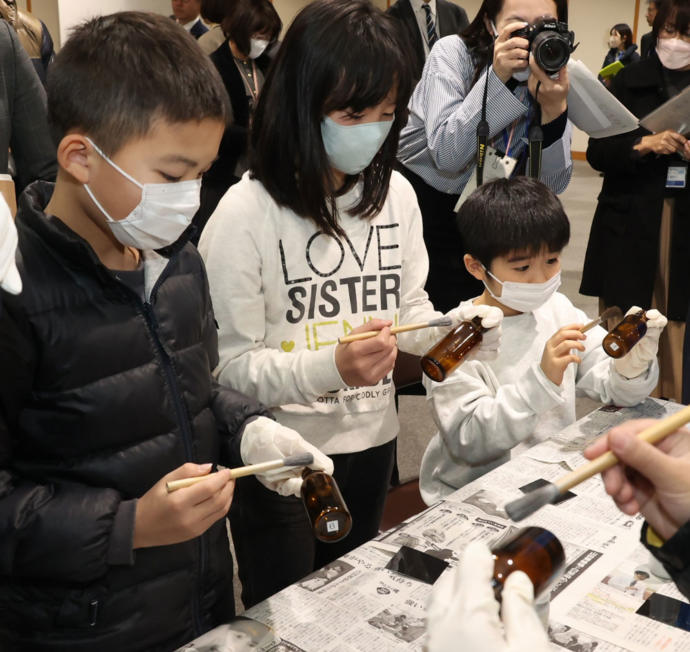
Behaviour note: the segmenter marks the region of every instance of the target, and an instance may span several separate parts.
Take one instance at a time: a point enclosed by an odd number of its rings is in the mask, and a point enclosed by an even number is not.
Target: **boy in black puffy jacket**
[[[227,116],[226,92],[212,65],[185,31],[165,17],[129,11],[91,20],[76,29],[52,65],[49,83],[49,114],[56,139],[59,170],[56,185],[37,181],[22,195],[17,218],[22,295],[3,294],[0,332],[0,649],[92,651],[172,650],[233,616],[232,564],[224,519],[232,499],[233,483],[223,470],[193,486],[168,494],[164,484],[170,480],[209,473],[216,462],[231,467],[306,452],[314,454],[314,467],[333,471],[329,460],[292,431],[272,421],[264,407],[237,392],[218,388],[211,373],[217,362],[216,330],[203,263],[195,249],[180,239],[198,207],[200,176],[214,160]],[[269,488],[284,494],[299,491],[300,468],[287,474],[259,477]]]

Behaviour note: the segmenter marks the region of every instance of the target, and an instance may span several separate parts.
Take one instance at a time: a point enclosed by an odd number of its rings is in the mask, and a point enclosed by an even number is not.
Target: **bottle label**
[[[337,520],[327,521],[326,528],[328,533],[333,533],[338,532],[339,528],[339,524]]]
[[[620,347],[619,346],[617,343],[613,342],[611,344],[610,342],[609,348],[613,351],[618,351]]]

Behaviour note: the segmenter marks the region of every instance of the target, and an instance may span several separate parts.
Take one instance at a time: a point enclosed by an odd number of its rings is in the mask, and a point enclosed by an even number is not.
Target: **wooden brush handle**
[[[595,475],[615,465],[619,459],[611,451],[610,450],[553,482],[562,493]],[[637,438],[652,444],[657,443],[690,421],[690,406],[686,406],[677,412],[658,421],[638,434]]]
[[[345,336],[338,338],[339,343],[348,343],[368,339],[377,336],[380,332],[380,330],[374,330]],[[394,334],[431,327],[429,322],[424,322],[422,323],[418,323],[395,326],[391,328],[391,333]]]
[[[267,471],[279,468],[284,465],[282,458],[261,463],[230,469],[230,477],[233,479]],[[213,474],[206,474],[199,476],[195,476],[167,482],[166,487],[167,492],[170,493],[179,489],[192,486],[211,476]]]
[[[601,323],[601,319],[600,317],[596,319],[591,321],[585,325],[579,330],[583,333],[584,333],[593,328]]]

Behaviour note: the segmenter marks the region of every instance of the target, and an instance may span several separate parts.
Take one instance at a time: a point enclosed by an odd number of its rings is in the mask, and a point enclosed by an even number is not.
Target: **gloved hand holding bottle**
[[[669,320],[656,309],[650,309],[643,314],[646,321],[646,333],[624,356],[614,360],[614,368],[621,375],[627,378],[634,378],[646,372],[650,368],[650,363],[656,359],[659,345],[659,339]],[[626,313],[626,317],[642,311],[639,307],[633,306]]]
[[[427,612],[428,652],[451,652],[458,649],[468,652],[547,652],[550,648],[546,633],[533,606],[533,586],[526,574],[521,571],[514,571],[506,579],[502,593],[502,606],[496,600],[491,582],[494,570],[494,559],[486,544],[472,541],[465,549],[458,567],[446,571],[433,588]]]
[[[484,330],[480,344],[466,357],[486,361],[495,360],[499,354],[501,335],[501,326],[504,315],[500,308],[483,304],[476,305],[471,302],[466,302],[448,312],[446,316],[453,320],[451,330],[455,328],[463,321],[471,321],[477,317],[481,319],[481,326]]]
[[[246,426],[240,446],[240,452],[243,462],[248,465],[308,453],[312,454],[314,459],[309,468],[324,471],[331,476],[333,472],[333,461],[317,448],[302,438],[299,433],[267,417],[259,417]],[[267,488],[284,496],[301,496],[302,478],[303,467],[285,467],[256,475],[257,479]]]

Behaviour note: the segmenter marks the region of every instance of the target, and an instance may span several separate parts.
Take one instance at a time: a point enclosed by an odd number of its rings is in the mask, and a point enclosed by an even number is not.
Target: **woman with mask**
[[[437,316],[423,289],[428,267],[421,220],[413,189],[393,168],[399,131],[404,123],[411,84],[410,69],[394,23],[367,0],[316,0],[299,13],[286,34],[258,103],[250,138],[250,170],[221,200],[200,240],[219,326],[220,363],[215,372],[221,384],[248,390],[268,402],[280,423],[298,425],[303,436],[334,459],[336,480],[353,517],[352,532],[339,543],[316,543],[302,501],[271,496],[251,478],[238,482],[230,518],[246,606],[250,606],[377,535],[390,478],[398,427],[391,376],[397,350],[390,324],[424,321]],[[401,334],[398,346],[419,355],[446,333],[440,328]],[[375,338],[339,345],[338,338],[352,331],[379,330]]]
[[[247,140],[253,112],[271,60],[266,51],[277,38],[283,25],[270,0],[234,0],[226,4],[227,12],[220,24],[227,39],[209,56],[218,70],[227,90],[232,109],[232,121],[226,129],[219,149],[218,158],[203,177],[200,208],[194,220],[196,231],[191,240],[196,243],[208,219],[229,187],[238,181],[247,168]]]
[[[620,23],[613,26],[610,31],[608,43],[609,48],[602,65],[602,69],[619,60],[623,66],[627,65],[640,59],[640,55],[636,52],[637,46],[633,41],[632,31],[628,25],[624,23]],[[604,78],[600,76],[600,81],[609,88],[613,77],[608,77]]]
[[[682,357],[685,322],[690,296],[690,230],[687,225],[690,215],[690,194],[688,190],[687,161],[690,156],[690,145],[686,137],[690,129],[683,133],[667,130],[654,134],[641,127],[636,130],[622,135],[588,141],[587,159],[594,168],[604,173],[604,181],[589,238],[580,293],[599,297],[602,306],[618,305],[625,311],[631,305],[656,308],[669,318],[668,326],[661,338],[659,351],[660,377],[658,396],[681,400]],[[655,49],[648,58],[626,67],[615,77],[611,90],[618,99],[638,117],[642,118],[685,89],[690,82],[690,0],[670,0],[660,7],[653,26]]]
[[[538,122],[543,130],[542,181],[558,194],[568,186],[572,168],[570,150],[571,128],[567,119],[568,74],[564,67],[555,75],[547,75],[530,56],[529,41],[513,33],[545,16],[567,22],[567,0],[484,0],[474,20],[462,34],[440,39],[431,53],[409,105],[409,119],[401,134],[398,157],[405,175],[415,188],[424,220],[424,236],[430,258],[430,270],[426,288],[435,306],[444,312],[481,291],[481,285],[467,273],[457,252],[466,251],[455,228],[454,209],[466,185],[473,183],[476,172],[477,126],[481,119],[484,94],[487,98],[488,144],[517,160],[513,174],[526,174],[527,142],[529,127]]]

